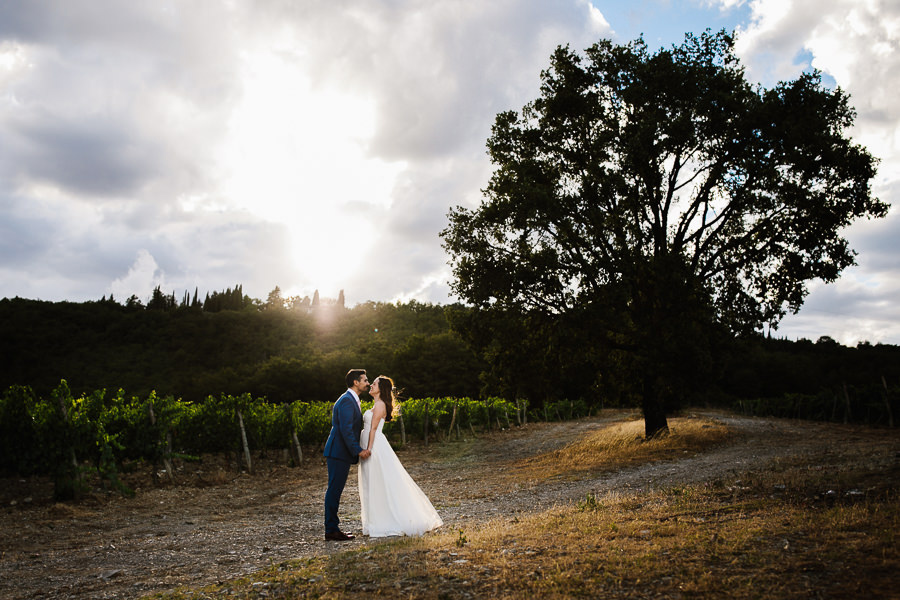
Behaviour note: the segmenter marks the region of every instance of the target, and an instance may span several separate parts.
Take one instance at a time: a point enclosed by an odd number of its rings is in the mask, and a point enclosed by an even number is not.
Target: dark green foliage
[[[392,376],[400,386],[417,395],[457,394],[470,396],[479,394],[478,372],[484,367],[449,330],[443,307],[415,302],[404,304],[366,303],[349,309],[321,300],[316,310],[307,307],[266,310],[256,301],[248,300],[240,310],[202,310],[196,307],[134,309],[109,300],[82,303],[37,301],[16,298],[0,300],[0,382],[0,390],[13,385],[30,385],[38,395],[47,395],[65,377],[75,394],[98,389],[125,389],[144,397],[153,390],[197,403],[211,394],[266,396],[271,402],[330,401],[340,394],[344,372],[360,364],[372,372]],[[237,301],[242,288],[212,297]],[[166,297],[155,289],[160,302]]]
[[[31,389],[23,386],[13,386],[7,390],[0,405],[0,471],[14,472],[24,475],[29,475],[40,468],[39,446],[32,416],[35,412],[37,401]]]
[[[729,405],[749,414],[844,422],[869,423],[883,425],[900,424],[900,346],[863,343],[852,349],[824,336],[814,343],[809,340],[792,341],[757,337],[743,338],[735,341],[725,358],[725,369],[713,403]]]
[[[462,397],[477,389],[478,377],[482,364],[473,353],[458,336],[448,331],[434,335],[413,334],[393,355],[396,366],[394,379],[402,384],[405,394],[412,397],[424,397],[438,390],[449,396]]]

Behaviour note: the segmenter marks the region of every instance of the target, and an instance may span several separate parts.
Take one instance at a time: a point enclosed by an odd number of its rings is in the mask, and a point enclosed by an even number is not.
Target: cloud
[[[30,264],[40,262],[46,254],[49,240],[58,239],[61,234],[61,224],[41,213],[41,208],[35,203],[11,194],[0,200],[1,211],[0,216],[0,255],[3,268],[10,270],[26,269]],[[0,284],[11,282],[0,279]]]
[[[572,42],[578,49],[595,41],[606,23],[590,3],[582,1],[549,3],[538,0],[500,0],[488,3],[477,0],[429,3],[413,0],[369,2],[364,5],[346,0],[298,8],[294,3],[267,2],[268,10],[258,11],[253,7],[248,16],[251,31],[271,31],[273,21],[288,29],[303,48],[294,58],[304,63],[315,83],[350,89],[373,99],[377,107],[377,129],[369,151],[387,160],[446,157],[485,141],[484,120],[503,110],[518,106],[537,91],[539,71],[546,66],[554,46]]]
[[[632,7],[617,22],[603,3],[580,0],[462,0],[451,2],[392,0],[314,2],[287,0],[187,3],[171,0],[135,4],[110,0],[37,0],[0,6],[0,295],[74,300],[94,299],[114,289],[147,299],[156,283],[179,295],[182,289],[218,290],[241,283],[249,295],[263,299],[274,286],[307,294],[327,280],[326,296],[345,288],[348,303],[413,297],[446,302],[448,270],[439,237],[451,205],[476,205],[492,171],[484,146],[497,112],[519,109],[539,94],[540,73],[557,44],[582,50],[640,13]],[[897,81],[897,8],[888,2],[719,0],[724,10],[752,16],[740,30],[741,53],[753,77],[794,76],[811,61],[851,93],[859,114],[854,136],[884,160],[875,189],[887,199],[896,198],[898,111],[884,82]],[[894,218],[847,232],[860,252],[860,266],[850,274],[862,281],[899,280],[891,256],[900,232]],[[809,305],[857,307],[870,288],[862,284],[812,294]],[[354,263],[340,268],[336,247],[346,239],[357,249]],[[679,5],[667,15],[691,12]],[[886,286],[870,292],[881,299]]]
[[[858,115],[850,135],[880,160],[879,171],[873,183],[873,194],[893,206],[887,219],[857,222],[845,232],[852,247],[858,251],[858,266],[845,271],[840,280],[832,285],[814,284],[806,303],[799,314],[785,319],[779,331],[791,337],[815,338],[828,330],[835,339],[851,344],[861,340],[900,342],[900,315],[895,307],[900,279],[900,219],[897,208],[900,196],[900,108],[895,101],[894,90],[900,82],[900,4],[881,0],[758,0],[752,3],[752,21],[738,30],[737,51],[746,65],[750,77],[770,86],[777,79],[791,79],[810,67],[819,69],[850,95],[850,101]]]
[[[132,284],[131,291],[146,300],[155,282],[146,272],[149,257],[158,263],[158,282],[192,288],[222,289],[244,280],[267,290],[276,272],[293,276],[282,258],[286,238],[282,227],[233,208],[219,193],[218,147],[227,131],[226,123],[240,91],[236,78],[240,45],[230,21],[235,15],[223,6],[201,3],[185,9],[180,3],[162,2],[144,5],[74,0],[66,3],[36,2],[18,6],[0,3],[0,139],[0,225],[3,266],[0,270],[0,294],[83,301]]]
[[[794,338],[818,339],[821,335],[827,335],[846,345],[853,346],[862,341],[874,343],[896,343],[900,338],[900,307],[892,300],[900,295],[900,286],[895,279],[866,277],[856,268],[851,268],[844,277],[834,284],[825,285],[820,282],[813,284],[809,299],[798,314],[787,317],[778,330],[778,334]]]
[[[373,236],[377,237],[351,279],[367,283],[363,288],[348,285],[346,290],[348,302],[376,299],[412,298],[443,303],[448,301],[449,287],[446,283],[450,275],[446,265],[447,258],[440,245],[439,233],[447,224],[446,214],[450,206],[464,203],[472,194],[471,183],[488,179],[489,171],[485,160],[442,159],[430,161],[421,161],[409,167],[398,180],[393,191],[391,206],[371,215]],[[377,286],[373,289],[372,282],[380,282],[386,291],[379,293]]]
[[[20,186],[40,185],[55,187],[87,198],[132,196],[156,185],[182,188],[206,168],[208,149],[215,146],[217,125],[235,91],[228,28],[220,25],[227,15],[196,8],[192,11],[166,10],[166,4],[154,4],[157,8],[112,2],[37,2],[14,6],[8,3],[0,5],[0,67],[0,83],[0,133],[5,141],[0,154],[0,175]]]
[[[791,79],[810,66],[821,70],[851,95],[851,102],[859,115],[852,135],[883,161],[881,172],[882,178],[900,178],[900,147],[900,107],[895,101],[892,90],[900,79],[900,5],[882,0],[796,0],[789,2],[781,0],[757,0],[753,5],[753,19],[750,24],[738,30],[737,52],[747,66],[750,77],[770,85],[777,79]],[[810,64],[797,58],[808,57]]]
[[[299,9],[292,3],[267,3],[264,10],[246,16],[250,32],[270,32],[277,21],[282,36],[276,44],[284,60],[305,67],[313,88],[351,90],[358,97],[372,101],[374,127],[365,144],[368,157],[404,166],[396,174],[387,203],[355,204],[353,211],[369,220],[371,242],[360,265],[340,281],[349,302],[426,295],[446,302],[448,270],[438,235],[445,225],[450,206],[476,203],[491,173],[484,146],[497,112],[518,108],[538,95],[540,71],[546,67],[556,45],[570,43],[579,50],[593,43],[609,26],[598,11],[585,1],[549,4],[538,0],[485,2],[472,0],[450,3],[428,3],[409,1],[358,3],[338,2]],[[359,285],[372,280],[385,281],[384,286]]]
[[[147,180],[160,176],[164,169],[165,147],[145,140],[136,144],[125,125],[96,118],[82,118],[75,121],[64,121],[56,116],[36,111],[28,116],[7,122],[7,143],[4,154],[12,154],[3,163],[8,172],[6,176],[26,184],[40,183],[53,185],[73,193],[89,196],[118,196],[132,194],[140,190]]]
[[[151,290],[158,286],[166,287],[164,276],[152,255],[145,249],[140,249],[136,259],[126,275],[113,281],[109,287],[109,292],[118,297],[120,301],[127,299],[133,295],[139,298],[145,294],[147,289]]]

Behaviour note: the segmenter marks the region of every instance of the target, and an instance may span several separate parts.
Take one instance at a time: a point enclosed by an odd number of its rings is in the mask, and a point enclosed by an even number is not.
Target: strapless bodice
[[[373,415],[373,410],[368,408],[363,415],[363,427],[365,431],[371,430],[371,426]],[[383,418],[378,425],[378,432],[381,433],[385,422]]]

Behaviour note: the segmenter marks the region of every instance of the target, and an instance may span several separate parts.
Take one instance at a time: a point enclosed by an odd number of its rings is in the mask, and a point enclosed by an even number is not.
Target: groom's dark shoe
[[[325,532],[325,539],[329,541],[346,541],[354,539],[355,535],[344,533],[340,531],[336,531],[334,532]]]

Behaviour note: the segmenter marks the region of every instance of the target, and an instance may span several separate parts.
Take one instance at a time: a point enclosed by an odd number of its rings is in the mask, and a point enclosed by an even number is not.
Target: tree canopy
[[[442,235],[454,274],[453,291],[485,313],[521,311],[555,324],[552,337],[569,330],[604,378],[626,373],[636,380],[649,436],[666,428],[665,403],[685,373],[708,355],[713,331],[755,332],[801,307],[810,280],[834,281],[855,257],[841,233],[857,218],[885,216],[888,206],[870,194],[876,160],[846,135],[856,116],[844,91],[826,89],[816,71],[768,89],[748,83],[727,32],[687,35],[681,45],[651,53],[642,39],[621,46],[604,39],[580,54],[559,46],[542,76],[540,96],[520,110],[499,113],[486,146],[495,169],[478,208],[454,207]]]

